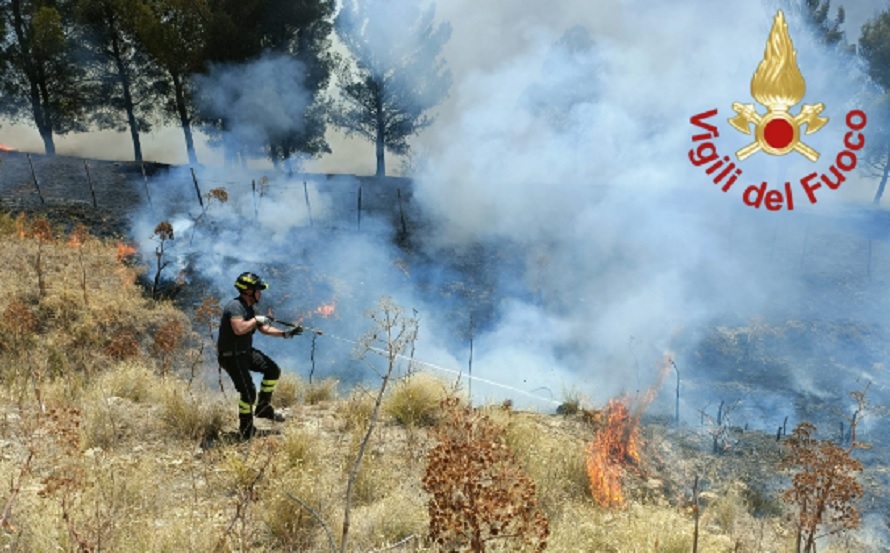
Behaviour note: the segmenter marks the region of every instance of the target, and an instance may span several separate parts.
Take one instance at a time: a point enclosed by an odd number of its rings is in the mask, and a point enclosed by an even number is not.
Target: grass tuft
[[[304,402],[308,405],[316,405],[320,403],[332,401],[337,398],[338,380],[331,378],[326,378],[319,381],[313,382],[307,385],[304,390]]]
[[[426,373],[416,372],[404,378],[398,382],[384,400],[383,408],[385,413],[404,426],[432,426],[437,422],[440,412],[440,404],[448,395],[448,389],[445,383]]]

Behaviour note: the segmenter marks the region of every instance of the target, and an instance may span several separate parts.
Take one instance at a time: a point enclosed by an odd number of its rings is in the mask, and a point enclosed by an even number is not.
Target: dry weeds
[[[291,420],[248,444],[232,441],[237,422],[232,401],[216,389],[216,366],[194,352],[207,338],[206,323],[197,337],[189,317],[168,303],[153,301],[136,283],[137,271],[118,255],[119,245],[80,234],[75,242],[57,230],[34,238],[31,222],[0,216],[0,276],[7,282],[43,282],[0,300],[0,325],[7,338],[0,346],[0,497],[0,547],[16,551],[327,551],[336,548],[342,518],[348,468],[367,423],[370,399],[358,391],[338,400],[334,380],[309,384],[291,375],[281,379],[278,393]],[[628,504],[622,509],[601,509],[591,499],[584,464],[584,448],[596,431],[581,413],[569,416],[518,413],[492,406],[484,411],[505,433],[505,440],[522,470],[534,483],[536,501],[550,522],[549,551],[691,552],[692,518],[689,490],[695,473],[710,481],[710,494],[702,505],[700,552],[785,552],[795,545],[793,531],[782,512],[757,507],[774,503],[775,496],[750,469],[770,458],[769,437],[739,449],[739,454],[714,460],[707,442],[691,430],[668,430],[657,425],[645,425],[641,472],[627,483]],[[356,484],[356,505],[351,516],[350,551],[379,551],[401,542],[400,551],[429,551],[428,495],[421,490],[427,454],[434,445],[426,425],[439,414],[427,406],[446,385],[418,377],[395,388],[387,398],[387,413],[372,438]],[[865,551],[852,534],[834,546],[819,548],[825,551]]]

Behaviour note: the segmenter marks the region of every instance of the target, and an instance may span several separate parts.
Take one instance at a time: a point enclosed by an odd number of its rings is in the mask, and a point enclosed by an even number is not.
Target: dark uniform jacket
[[[249,332],[239,336],[235,334],[231,322],[232,317],[242,318],[245,320],[249,320],[255,317],[254,308],[249,305],[242,298],[238,297],[229,302],[223,309],[217,344],[218,356],[224,356],[245,353],[251,350],[254,331]]]

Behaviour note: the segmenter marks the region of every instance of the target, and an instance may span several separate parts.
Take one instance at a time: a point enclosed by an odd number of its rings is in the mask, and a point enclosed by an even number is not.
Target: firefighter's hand
[[[255,318],[258,329],[260,327],[270,325],[271,321],[268,317],[261,315],[256,315]]]
[[[299,325],[288,329],[284,331],[284,338],[291,338],[295,335],[301,335],[303,331],[303,327]]]

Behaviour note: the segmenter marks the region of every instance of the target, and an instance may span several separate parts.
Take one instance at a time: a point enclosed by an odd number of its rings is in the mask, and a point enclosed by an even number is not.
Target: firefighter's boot
[[[256,434],[256,428],[253,423],[253,414],[239,414],[239,438],[243,441],[251,440]]]
[[[276,412],[271,405],[272,390],[266,390],[267,386],[267,381],[262,381],[262,388],[258,395],[258,400],[255,412],[255,417],[267,419],[277,422],[284,422],[285,418],[282,414]],[[274,388],[274,384],[272,384],[271,388]]]

